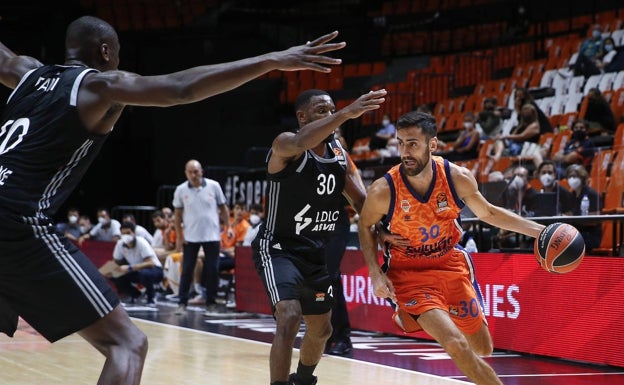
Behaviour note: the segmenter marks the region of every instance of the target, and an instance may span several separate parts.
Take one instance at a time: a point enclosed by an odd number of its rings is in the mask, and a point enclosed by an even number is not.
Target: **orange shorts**
[[[398,308],[393,318],[398,327],[409,333],[417,331],[422,329],[413,316],[417,316],[431,309],[440,309],[448,312],[451,318],[458,328],[465,334],[474,334],[481,328],[483,324],[487,324],[483,310],[482,301],[471,281],[470,269],[461,269],[453,271],[437,270],[413,271],[403,271],[398,274],[389,274],[393,283],[396,292]]]

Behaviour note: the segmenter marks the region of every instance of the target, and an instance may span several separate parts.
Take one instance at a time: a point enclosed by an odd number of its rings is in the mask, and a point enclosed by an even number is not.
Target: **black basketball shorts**
[[[282,300],[296,299],[300,301],[303,315],[317,315],[324,314],[331,310],[334,302],[331,282],[326,265],[313,264],[303,258],[296,256],[285,251],[272,249],[267,253],[261,253],[254,249],[253,255],[256,268],[271,302],[273,312],[275,312],[275,305]]]
[[[11,222],[0,222],[0,266],[0,330],[10,335],[15,331],[18,315],[48,340],[52,342],[85,328],[110,313],[120,303],[117,295],[89,259],[72,243],[63,236],[55,232],[53,225],[26,224]]]

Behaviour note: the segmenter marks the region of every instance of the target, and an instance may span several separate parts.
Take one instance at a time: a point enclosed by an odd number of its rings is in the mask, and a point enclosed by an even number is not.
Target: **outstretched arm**
[[[337,36],[339,32],[332,32],[304,45],[296,46],[283,51],[273,52],[254,57],[227,63],[200,66],[169,74],[154,76],[142,76],[122,71],[108,71],[89,76],[84,81],[83,88],[101,97],[102,101],[112,104],[151,106],[168,106],[196,102],[233,89],[272,70],[292,71],[301,70],[311,70],[328,73],[332,70],[324,65],[336,65],[341,63],[341,59],[332,58],[322,54],[344,48],[345,43],[328,43]]]
[[[268,164],[268,172],[275,173],[283,169],[288,162],[300,156],[303,152],[316,146],[345,122],[350,119],[356,118],[368,111],[379,109],[381,104],[385,101],[386,90],[382,89],[383,90],[371,91],[361,96],[352,103],[335,113],[309,123],[300,129],[297,133],[285,132],[277,136],[273,142],[272,147],[272,154]]]
[[[24,74],[31,70],[43,66],[40,62],[31,57],[17,55],[3,44],[0,42],[0,82],[7,87],[14,89],[17,85]]]

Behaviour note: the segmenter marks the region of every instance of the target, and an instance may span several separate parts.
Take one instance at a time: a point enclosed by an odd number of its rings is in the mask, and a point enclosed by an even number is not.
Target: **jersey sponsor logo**
[[[405,247],[405,253],[407,257],[414,258],[422,258],[433,259],[441,257],[451,250],[454,246],[453,239],[452,237],[446,237],[434,243],[430,243],[422,244],[416,247],[412,246]]]
[[[402,200],[400,203],[400,205],[401,209],[405,212],[409,212],[410,208],[411,208],[411,204],[410,204],[409,200]]]
[[[437,212],[441,212],[442,211],[450,209],[447,196],[445,192],[441,192],[436,195],[436,199],[437,205],[438,207]]]
[[[14,172],[5,167],[0,165],[0,185],[4,185],[5,181],[8,177],[10,175]]]
[[[304,230],[314,222],[314,226],[309,231],[315,232],[330,231],[335,231],[335,224],[339,216],[339,210],[330,211],[324,210],[319,211],[313,216],[305,216],[311,208],[310,204],[306,204],[306,206],[296,214],[294,218],[296,223],[295,226],[295,234],[300,235],[302,230]]]

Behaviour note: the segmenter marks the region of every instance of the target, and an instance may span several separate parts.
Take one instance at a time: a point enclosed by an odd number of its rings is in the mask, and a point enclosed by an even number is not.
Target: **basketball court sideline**
[[[148,335],[150,346],[143,377],[142,383],[157,385],[211,383],[220,385],[249,384],[267,384],[269,351],[275,325],[272,316],[230,312],[217,317],[204,317],[201,307],[190,307],[186,316],[174,316],[175,304],[162,301],[156,308],[128,305],[127,310],[141,329]],[[427,385],[450,385],[470,383],[456,368],[450,359],[435,342],[366,332],[354,331],[353,336],[354,349],[353,358],[324,356],[317,369],[320,384],[368,384],[393,383]],[[75,334],[51,345],[22,321],[14,339],[0,335],[0,383],[8,385],[22,385],[40,383],[64,385],[70,383],[96,384],[104,358]],[[486,358],[506,385],[601,385],[624,384],[624,368],[606,367],[498,351],[492,357]],[[293,371],[297,362],[298,350],[293,356]]]

